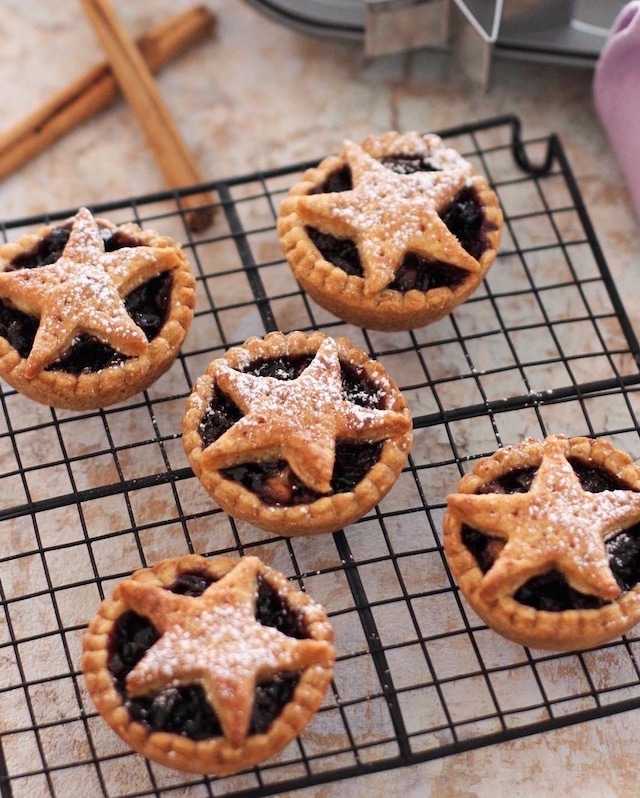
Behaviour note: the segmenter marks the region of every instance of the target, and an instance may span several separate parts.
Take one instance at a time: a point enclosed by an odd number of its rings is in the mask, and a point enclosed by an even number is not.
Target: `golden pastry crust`
[[[346,142],[340,154],[327,157],[317,167],[307,170],[280,205],[277,227],[283,251],[301,287],[320,305],[342,319],[362,327],[389,331],[413,329],[427,325],[448,314],[475,291],[495,259],[500,242],[503,218],[497,197],[484,176],[475,173],[471,165],[437,136],[393,132],[369,137],[358,145]],[[438,215],[463,189],[471,191],[482,214],[483,251],[477,259],[467,252]],[[460,281],[451,286],[441,285],[425,291],[414,288],[404,291],[389,287],[407,252],[459,269]],[[364,276],[352,275],[325,259],[311,239],[308,231],[310,227],[344,240],[356,242]],[[421,158],[433,165],[434,170],[399,174],[379,163],[381,158]],[[330,176],[347,167],[351,170],[353,190],[327,193],[317,192]]]
[[[147,388],[170,367],[177,355],[192,321],[195,303],[195,281],[183,250],[169,238],[131,223],[117,226],[107,220],[94,217],[87,209],[81,208],[73,218],[59,224],[46,226],[0,248],[0,300],[12,308],[38,319],[38,329],[30,351],[24,358],[6,337],[0,336],[0,377],[25,396],[51,406],[76,410],[95,409],[121,401]],[[156,336],[150,341],[125,310],[124,299],[129,293],[155,277],[170,271],[172,275],[165,320]],[[80,334],[92,336],[123,356],[122,362],[93,371],[85,370],[77,374],[54,367]],[[65,226],[70,230],[69,239],[59,259],[53,263],[35,268],[10,269],[18,257],[31,254],[54,231]],[[120,235],[136,244],[105,253],[103,231]]]
[[[612,570],[604,542],[640,522],[640,467],[626,454],[606,440],[553,435],[543,440],[527,438],[517,445],[506,447],[483,459],[460,481],[457,492],[447,497],[447,510],[444,520],[444,549],[454,578],[473,609],[493,629],[509,639],[524,645],[553,650],[568,650],[595,647],[618,637],[640,621],[640,584],[621,586]],[[539,609],[516,600],[517,591],[530,580],[553,571],[560,574],[570,588],[589,598],[592,607],[559,610]],[[529,491],[506,495],[482,490],[492,482],[522,469],[536,469]],[[591,491],[585,489],[569,461],[603,472],[620,488]],[[488,535],[487,562],[484,568],[465,542],[465,528]]]
[[[285,578],[253,556],[237,560],[227,557],[208,558],[189,554],[138,571],[117,586],[111,598],[102,602],[83,639],[82,667],[89,693],[98,711],[121,738],[138,753],[168,767],[192,773],[226,775],[248,768],[278,752],[299,734],[320,707],[332,677],[335,658],[333,632],[324,609]],[[196,740],[179,733],[152,730],[146,722],[133,719],[124,698],[158,695],[166,687],[199,684],[220,723],[221,735]],[[160,636],[125,677],[124,695],[109,667],[118,620],[130,610],[150,620]],[[263,732],[251,733],[249,728],[256,684],[279,674],[300,674],[290,699]],[[263,625],[256,619],[259,579],[266,583],[295,618],[302,633],[294,638],[272,627]],[[203,576],[212,581],[200,596],[177,594],[168,589],[184,574]]]
[[[389,491],[405,465],[412,441],[412,421],[405,399],[382,365],[343,338],[333,339],[321,333],[294,332],[286,335],[275,331],[264,338],[252,338],[213,362],[195,384],[183,418],[182,441],[193,471],[208,492],[226,512],[266,530],[288,536],[333,532],[353,522],[374,507]],[[382,442],[377,460],[354,486],[342,492],[332,489],[331,481],[336,455],[336,442]],[[202,428],[213,399],[230,396],[241,417],[225,433],[205,445]],[[226,475],[224,470],[242,463],[274,464],[283,460],[284,464],[269,481],[268,498]],[[286,380],[241,373],[255,362],[276,358],[313,358],[297,378]],[[342,371],[345,366],[357,371],[375,391],[379,408],[370,408],[345,399],[342,389]],[[311,497],[297,503],[292,498],[292,480],[298,479]]]

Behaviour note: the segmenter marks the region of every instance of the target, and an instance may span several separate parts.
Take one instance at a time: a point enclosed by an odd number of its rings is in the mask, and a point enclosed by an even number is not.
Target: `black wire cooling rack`
[[[522,648],[495,635],[471,611],[451,580],[440,543],[445,498],[475,459],[530,434],[604,435],[636,457],[640,454],[637,413],[640,403],[639,349],[557,137],[523,141],[518,119],[507,117],[442,132],[494,184],[507,217],[501,253],[480,290],[449,317],[425,329],[393,334],[360,330],[341,323],[302,294],[282,257],[274,227],[279,200],[308,164],[212,183],[219,204],[214,227],[196,236],[187,231],[179,193],[148,196],[92,209],[118,223],[132,220],[181,240],[198,278],[198,305],[192,328],[175,367],[146,392],[121,405],[88,414],[59,411],[30,402],[5,386],[0,396],[0,600],[0,793],[3,798],[46,796],[261,796],[436,758],[640,706],[640,638],[631,634],[595,651],[558,654]],[[101,599],[135,568],[193,551],[204,554],[253,553],[285,573],[327,608],[335,630],[338,655],[334,684],[319,712],[295,744],[254,770],[224,779],[202,779],[160,768],[130,751],[107,727],[88,700],[79,666],[81,638]],[[279,538],[228,518],[207,496],[188,467],[179,436],[181,416],[194,379],[229,346],[270,330],[315,329],[347,336],[384,363],[410,401],[416,438],[409,464],[384,502],[361,521],[336,534],[298,540]],[[8,240],[70,212],[6,223],[1,231]]]

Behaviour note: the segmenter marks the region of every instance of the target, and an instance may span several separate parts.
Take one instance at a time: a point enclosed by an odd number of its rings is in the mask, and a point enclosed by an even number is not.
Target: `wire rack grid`
[[[282,256],[274,226],[279,201],[308,163],[213,183],[218,205],[214,228],[194,236],[185,227],[180,192],[141,197],[93,209],[117,222],[135,221],[181,240],[197,276],[198,307],[190,333],[175,366],[146,392],[122,404],[95,412],[73,413],[36,405],[4,385],[0,394],[0,608],[0,795],[4,798],[44,796],[261,796],[436,758],[640,706],[639,638],[631,634],[594,651],[557,654],[515,646],[494,634],[473,614],[451,579],[440,541],[445,498],[476,459],[530,434],[604,435],[636,457],[640,454],[637,414],[640,403],[639,346],[608,271],[559,140],[555,137],[524,141],[518,120],[508,116],[440,133],[489,177],[506,212],[502,251],[478,293],[448,317],[424,330],[385,334],[349,327],[317,306],[300,290]],[[338,655],[333,685],[320,711],[299,738],[276,757],[253,769],[224,779],[195,777],[162,768],[131,752],[94,712],[79,669],[81,638],[101,599],[136,568],[188,552],[254,554],[283,572],[327,608],[335,631]],[[385,364],[408,398],[414,419],[415,441],[407,468],[379,507],[350,527],[331,535],[300,539],[273,536],[229,518],[210,500],[189,469],[180,440],[181,417],[194,380],[229,346],[273,329],[316,329],[347,336]],[[70,213],[4,223],[2,233],[7,240]]]

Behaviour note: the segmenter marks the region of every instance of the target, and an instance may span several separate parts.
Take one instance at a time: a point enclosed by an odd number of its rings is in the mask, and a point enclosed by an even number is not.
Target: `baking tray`
[[[306,34],[333,37],[341,39],[358,40],[364,37],[365,0],[315,0],[302,4],[293,0],[244,0],[250,5],[267,17],[288,27]]]
[[[506,217],[502,251],[478,293],[448,317],[422,330],[383,334],[348,326],[318,307],[300,291],[282,255],[274,228],[278,203],[308,163],[210,183],[218,202],[215,226],[198,236],[188,232],[180,201],[187,191],[150,195],[92,208],[117,222],[135,221],[181,240],[198,278],[198,303],[192,329],[173,368],[150,389],[123,404],[95,412],[71,413],[34,404],[4,385],[0,397],[0,664],[0,795],[4,798],[48,796],[265,796],[379,770],[391,769],[640,707],[640,639],[635,631],[595,651],[553,654],[512,644],[490,631],[469,608],[450,577],[440,540],[445,498],[476,459],[529,434],[603,435],[638,458],[639,345],[612,281],[558,137],[523,139],[518,118],[503,117],[440,132],[489,178],[500,197]],[[318,713],[298,740],[258,768],[224,779],[195,777],[162,768],[131,752],[94,712],[79,669],[81,637],[100,600],[135,568],[187,552],[257,554],[326,606],[335,629],[338,655],[334,683]],[[334,534],[296,540],[270,535],[226,516],[207,496],[188,467],[180,439],[180,420],[194,379],[229,346],[274,329],[320,329],[331,335],[346,335],[385,364],[407,396],[414,417],[415,441],[408,465],[383,503],[356,524]],[[3,223],[0,235],[9,240],[74,210]]]
[[[480,0],[446,0],[447,7],[454,3],[485,41],[491,44],[493,54],[503,56],[585,67],[594,66],[607,40],[612,24],[625,5],[625,0],[609,0],[605,3],[595,0],[538,0],[517,8],[517,3]]]

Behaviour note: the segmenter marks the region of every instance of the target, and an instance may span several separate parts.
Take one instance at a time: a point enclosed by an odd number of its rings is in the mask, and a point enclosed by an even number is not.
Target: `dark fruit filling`
[[[438,171],[430,162],[426,157],[418,155],[398,155],[394,156],[388,156],[380,159],[381,163],[388,168],[400,174],[411,174],[420,171]]]
[[[513,595],[518,602],[540,610],[558,612],[568,609],[596,609],[608,603],[600,598],[581,593],[570,587],[566,580],[559,572],[553,570],[529,580]],[[609,565],[622,591],[627,591],[640,582],[640,523],[604,541],[609,557]],[[484,534],[463,524],[462,537],[464,543],[475,558],[481,570],[486,573],[492,565],[504,544],[502,540]],[[606,490],[630,490],[629,486],[603,470],[576,459],[569,459],[570,463],[577,475],[584,490],[591,492],[598,492]],[[528,491],[537,469],[529,468],[511,472],[493,482],[483,485],[478,492],[510,494]]]
[[[407,253],[396,273],[393,281],[389,284],[388,288],[404,293],[412,289],[423,292],[442,287],[453,289],[462,284],[468,275],[467,271],[456,266],[439,261],[427,261],[414,253]]]
[[[298,639],[305,639],[307,635],[302,616],[298,613],[293,611],[284,601],[280,593],[262,576],[258,575],[257,583],[258,587],[256,609],[256,619],[264,626],[274,628],[286,635]]]
[[[472,257],[479,259],[487,247],[487,234],[493,227],[486,221],[476,193],[472,188],[463,188],[452,203],[440,213],[443,222],[464,248]],[[400,292],[406,292],[413,289],[423,292],[440,287],[454,289],[463,283],[468,276],[468,272],[445,262],[428,260],[414,253],[408,252],[389,287]],[[363,270],[356,244],[352,241],[321,232],[313,227],[307,227],[307,234],[324,259],[353,276],[363,277]],[[399,155],[380,160],[386,167],[400,174],[409,174],[419,171],[437,171],[424,157]],[[344,191],[352,188],[351,173],[349,167],[343,167],[329,175],[323,184],[317,187],[313,193],[324,193]]]
[[[172,280],[171,273],[165,272],[142,285],[124,298],[125,308],[134,321],[144,332],[149,342],[157,336],[165,320]],[[106,367],[122,363],[126,357],[92,336],[82,334],[77,337],[68,351],[56,362],[48,366],[46,370],[58,370],[73,374],[79,374],[86,371],[98,371]],[[0,337],[5,338],[21,357],[26,359],[31,351],[39,323],[38,319],[23,313],[0,299]],[[53,230],[29,252],[15,258],[5,271],[36,268],[55,263],[60,257],[69,237],[70,227],[61,227]],[[107,229],[102,229],[105,251],[114,251],[121,248],[138,246],[139,242],[119,231],[114,233]]]
[[[117,619],[110,644],[108,666],[120,695],[133,720],[146,723],[153,731],[163,731],[181,735],[196,740],[222,736],[222,730],[215,712],[206,699],[203,689],[197,685],[181,686],[168,688],[155,695],[133,698],[126,696],[125,678],[146,652],[160,637],[149,620],[133,611],[127,611]],[[300,677],[299,673],[283,673],[256,686],[249,734],[265,733],[291,699]],[[259,574],[257,582],[256,618],[262,625],[272,627],[289,636],[301,639],[307,636],[301,615],[288,607],[278,592]],[[175,583],[168,588],[173,592],[194,597],[198,596],[214,581],[208,573],[187,573],[179,576]]]
[[[290,506],[311,503],[321,496],[307,487],[295,476],[284,460],[272,463],[246,463],[224,470],[225,476],[241,484],[258,495],[267,504]],[[336,446],[336,457],[331,484],[333,494],[351,491],[379,459],[384,442],[366,443],[352,443],[338,442]],[[200,432],[204,447],[208,446],[242,417],[242,413],[228,397],[218,390],[200,424]],[[342,363],[342,389],[344,398],[361,406],[374,409],[383,409],[383,399],[375,386],[368,381],[364,372],[348,364]],[[284,380],[296,379],[311,362],[313,354],[305,357],[265,359],[252,363],[246,372],[260,376],[269,376]]]

